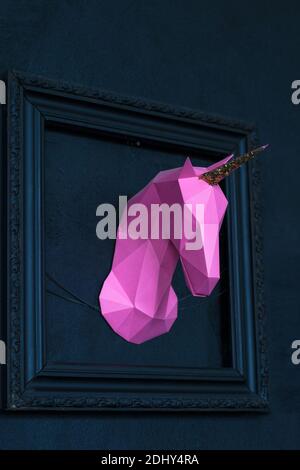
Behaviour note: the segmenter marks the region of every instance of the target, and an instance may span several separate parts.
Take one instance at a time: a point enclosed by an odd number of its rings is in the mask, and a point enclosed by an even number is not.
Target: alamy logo
[[[299,365],[300,363],[300,340],[294,340],[291,346],[292,349],[294,350],[291,356],[291,361],[293,365]]]
[[[97,224],[96,229],[96,235],[100,240],[111,239],[133,239],[131,240],[144,239],[158,240],[165,239],[172,239],[184,240],[186,250],[198,250],[202,248],[204,241],[204,204],[198,204],[186,203],[182,204],[176,203],[169,205],[165,203],[145,205],[141,203],[133,203],[127,206],[127,196],[119,196],[119,225],[117,230],[117,210],[112,204],[104,203],[97,206],[96,215],[102,218]]]
[[[292,103],[295,105],[299,105],[300,103],[300,80],[294,80],[291,85],[292,90],[295,90],[292,92],[291,99]]]

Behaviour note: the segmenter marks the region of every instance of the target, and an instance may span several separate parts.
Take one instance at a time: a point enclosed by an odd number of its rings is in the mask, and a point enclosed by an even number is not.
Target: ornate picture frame
[[[13,71],[9,77],[8,115],[7,184],[7,240],[3,240],[7,254],[7,280],[6,293],[8,374],[7,379],[7,410],[129,410],[192,411],[266,411],[268,407],[268,371],[266,355],[265,322],[260,201],[259,164],[255,161],[236,172],[226,182],[226,192],[229,202],[228,247],[230,300],[232,367],[192,370],[188,374],[167,374],[161,371],[149,374],[146,368],[133,373],[131,369],[119,371],[85,369],[84,365],[57,367],[48,364],[44,346],[45,327],[44,210],[44,135],[46,126],[59,124],[62,128],[88,129],[96,135],[107,135],[127,145],[142,145],[150,142],[154,145],[167,147],[169,151],[181,149],[204,152],[215,160],[232,151],[243,152],[259,144],[255,126],[183,108],[178,108],[137,98],[131,98]]]

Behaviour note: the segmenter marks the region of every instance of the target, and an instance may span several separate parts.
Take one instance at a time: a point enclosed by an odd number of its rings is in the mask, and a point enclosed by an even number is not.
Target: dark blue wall
[[[257,123],[262,141],[271,143],[272,149],[262,161],[264,184],[263,188],[265,253],[266,301],[268,316],[268,337],[270,368],[270,390],[271,412],[267,415],[173,415],[44,413],[0,414],[0,449],[25,449],[178,448],[220,449],[243,448],[300,448],[300,368],[292,365],[290,359],[290,343],[300,337],[299,280],[299,212],[298,179],[300,172],[300,108],[291,104],[291,82],[299,78],[299,32],[300,4],[296,1],[282,2],[240,1],[154,0],[150,1],[122,0],[0,0],[0,78],[5,79],[7,71],[13,68],[82,84],[198,109]]]

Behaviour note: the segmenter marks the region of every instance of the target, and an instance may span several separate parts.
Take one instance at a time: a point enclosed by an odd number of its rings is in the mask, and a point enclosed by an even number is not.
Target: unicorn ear
[[[191,177],[196,176],[196,174],[190,159],[191,158],[187,157],[183,166],[181,169],[179,176],[180,180],[182,178],[187,178]]]

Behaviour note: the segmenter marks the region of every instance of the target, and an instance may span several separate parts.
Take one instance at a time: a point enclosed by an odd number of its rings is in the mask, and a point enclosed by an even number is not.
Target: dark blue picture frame
[[[7,410],[56,410],[104,410],[245,411],[266,411],[268,407],[268,372],[266,356],[265,315],[263,288],[262,239],[260,228],[259,170],[256,161],[232,175],[226,183],[226,192],[229,202],[228,246],[232,350],[232,368],[204,369],[187,377],[168,377],[159,372],[152,378],[145,370],[133,378],[130,372],[116,376],[107,371],[83,370],[81,365],[69,369],[48,367],[44,344],[45,275],[44,262],[44,174],[43,161],[45,124],[54,124],[108,135],[119,141],[138,143],[148,142],[165,146],[170,150],[182,149],[203,152],[215,159],[232,151],[242,152],[258,144],[255,126],[182,108],[175,108],[137,98],[130,98],[13,71],[9,76],[7,176],[7,238],[5,248],[7,252],[7,280],[6,293],[8,370],[7,374]]]

